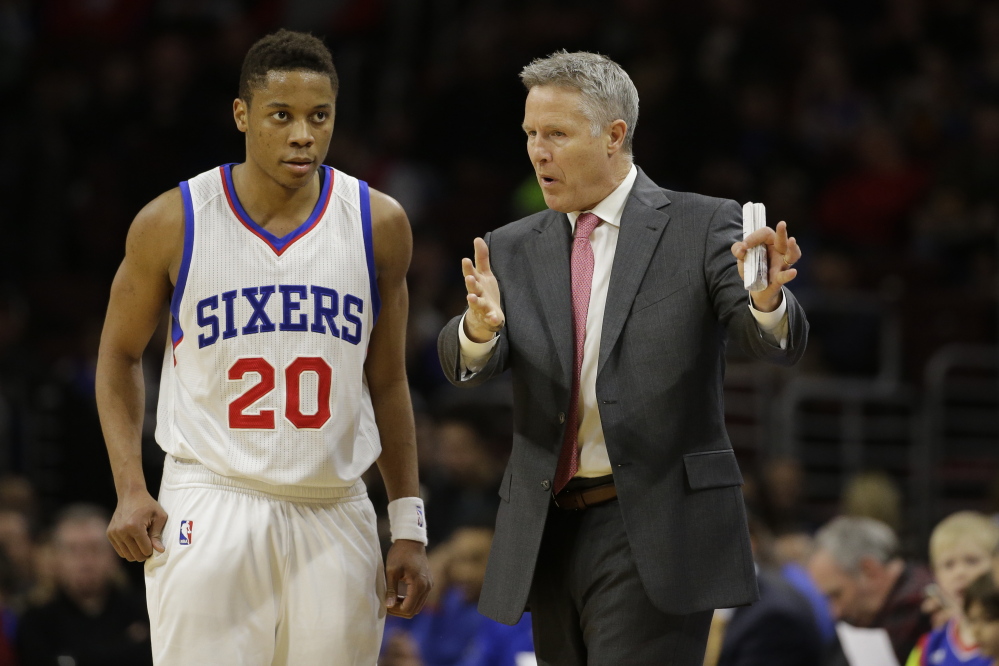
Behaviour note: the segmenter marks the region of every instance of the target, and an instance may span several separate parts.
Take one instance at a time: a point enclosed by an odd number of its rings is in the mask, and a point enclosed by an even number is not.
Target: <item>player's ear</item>
[[[233,103],[233,109],[234,119],[238,130],[245,133],[248,128],[247,116],[248,112],[248,104],[240,98],[236,98]]]

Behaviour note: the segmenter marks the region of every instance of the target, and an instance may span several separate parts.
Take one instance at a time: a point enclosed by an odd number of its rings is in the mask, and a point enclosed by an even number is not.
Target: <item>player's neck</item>
[[[237,196],[241,205],[252,220],[264,228],[275,227],[289,227],[293,229],[307,219],[312,212],[320,194],[320,180],[318,172],[314,175],[309,184],[300,188],[289,188],[280,184],[249,160],[232,168],[232,177]]]

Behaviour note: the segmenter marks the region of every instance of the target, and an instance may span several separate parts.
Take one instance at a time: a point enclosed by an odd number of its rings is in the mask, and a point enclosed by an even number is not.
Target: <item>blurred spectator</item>
[[[908,563],[900,557],[898,539],[890,527],[874,519],[855,517],[838,517],[820,529],[816,536],[816,549],[809,562],[809,573],[828,600],[834,618],[858,627],[881,628],[886,630],[900,664],[904,662],[921,636],[930,629],[929,618],[921,610],[925,588],[932,580],[928,571],[920,566]],[[829,665],[846,663],[838,642],[832,649],[826,661]]]
[[[29,597],[33,591],[36,581],[34,543],[28,519],[22,512],[11,509],[0,509],[0,547],[7,559],[11,570],[9,590],[7,596],[7,605],[19,613],[23,612],[26,608]]]
[[[863,517],[875,519],[889,526],[897,534],[902,526],[902,496],[897,484],[888,474],[878,471],[858,473],[848,481],[841,497],[840,515],[854,517]]]
[[[757,575],[760,597],[756,603],[725,612],[715,611],[723,617],[728,616],[724,621],[723,637],[717,666],[752,666],[758,664],[773,666],[813,666],[819,662],[823,651],[823,643],[817,619],[806,597],[791,584],[774,565],[772,555],[768,552],[770,537],[762,523],[751,516],[749,522],[752,549],[757,566]]]
[[[966,591],[964,611],[968,619],[980,651],[983,655],[999,661],[999,584],[991,574],[984,574],[973,582]]]
[[[800,460],[792,457],[778,457],[766,461],[762,468],[761,483],[758,491],[757,512],[775,538],[773,548],[776,559],[781,564],[794,562],[804,567],[812,549],[811,533],[815,528],[806,512],[804,497],[804,470]]]
[[[118,559],[105,534],[109,519],[102,509],[88,505],[70,505],[60,514],[53,529],[54,560],[57,586],[56,596],[47,604],[29,609],[23,617],[18,631],[17,644],[21,666],[139,666],[152,663],[148,621],[144,600],[121,586],[122,574]]]
[[[453,530],[460,525],[478,524],[492,524],[500,501],[497,493],[503,469],[491,447],[486,419],[475,410],[475,406],[466,405],[460,409],[456,408],[439,419],[436,428],[436,466],[422,479],[426,492],[428,535],[432,543],[439,543],[447,539]]]
[[[386,640],[379,666],[517,666],[520,653],[534,654],[529,613],[513,627],[502,625],[479,614],[476,608],[484,579],[493,532],[489,527],[460,527],[454,531],[451,537],[432,551],[430,557],[435,583],[433,597],[421,614],[411,620],[389,617],[386,624]]]
[[[936,582],[936,588],[928,588],[928,599],[923,605],[923,610],[934,614],[934,630],[922,637],[910,656],[906,666],[947,666],[961,664],[968,666],[992,666],[992,660],[980,654],[974,633],[963,612],[965,591],[974,580],[991,571],[991,556],[999,544],[999,527],[983,514],[968,511],[951,514],[936,526],[930,538],[930,557]]]
[[[795,560],[785,561],[780,559],[776,546],[777,542],[769,528],[756,516],[750,513],[748,522],[754,557],[759,567],[769,570],[779,571],[782,577],[800,594],[806,599],[810,606],[823,645],[829,644],[835,637],[835,622],[832,617],[827,600],[811,578],[804,565]],[[808,554],[812,551],[810,544]]]

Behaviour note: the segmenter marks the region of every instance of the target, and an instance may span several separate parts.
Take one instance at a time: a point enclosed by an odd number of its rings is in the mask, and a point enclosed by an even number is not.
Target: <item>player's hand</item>
[[[420,542],[399,538],[391,547],[387,556],[386,567],[386,607],[389,614],[411,619],[420,612],[433,585],[426,553],[425,546]],[[405,594],[400,594],[400,583],[404,583],[406,587]]]
[[[107,536],[120,557],[133,562],[141,562],[151,557],[154,550],[162,553],[165,549],[161,536],[168,517],[161,505],[146,491],[142,489],[120,498],[107,530]]]
[[[800,248],[793,237],[788,237],[786,223],[782,221],[777,224],[776,230],[765,227],[753,232],[743,240],[733,244],[731,250],[736,259],[740,277],[744,279],[744,261],[749,248],[765,244],[768,252],[768,285],[766,289],[750,293],[754,305],[759,311],[772,312],[781,304],[781,286],[793,280],[797,275],[797,269],[791,267],[799,261],[802,255]]]
[[[462,269],[467,294],[466,298],[469,308],[464,318],[465,334],[474,342],[485,342],[493,338],[496,332],[500,330],[505,323],[505,317],[500,305],[501,301],[499,285],[490,268],[488,246],[482,238],[475,238],[473,243],[475,252],[475,264],[468,258],[462,259]]]

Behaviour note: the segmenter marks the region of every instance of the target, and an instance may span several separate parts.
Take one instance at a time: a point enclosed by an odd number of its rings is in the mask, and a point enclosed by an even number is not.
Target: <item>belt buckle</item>
[[[563,506],[559,503],[557,495],[552,491],[552,498],[557,508],[566,511],[579,511],[588,507],[578,491],[569,491],[575,493],[579,499],[579,503],[583,506]],[[568,497],[569,493],[565,496]]]

